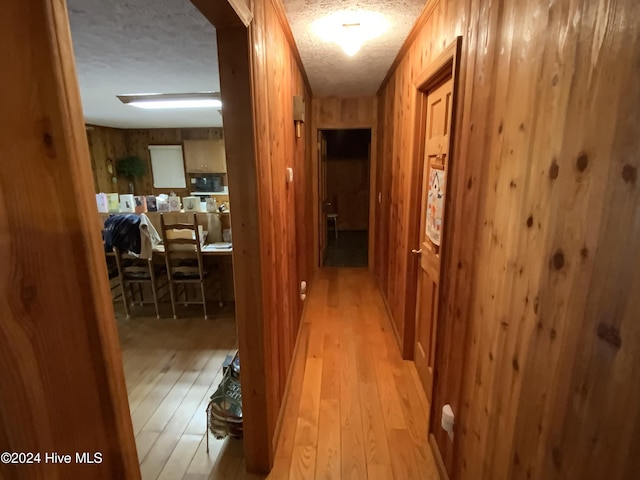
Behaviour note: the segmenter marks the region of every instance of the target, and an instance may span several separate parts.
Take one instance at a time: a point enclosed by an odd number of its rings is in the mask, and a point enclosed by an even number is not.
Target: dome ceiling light
[[[388,23],[382,14],[372,12],[354,11],[346,11],[342,12],[337,12],[315,21],[312,25],[314,31],[323,41],[337,43],[348,56],[353,56],[358,52],[365,42],[373,39],[384,33],[388,28]]]

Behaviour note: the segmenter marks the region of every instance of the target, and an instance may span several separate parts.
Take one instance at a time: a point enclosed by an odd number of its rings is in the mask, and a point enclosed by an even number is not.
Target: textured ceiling
[[[222,118],[216,109],[167,110],[145,110],[124,105],[116,98],[116,94],[149,93],[179,93],[203,91],[219,91],[219,79],[215,30],[188,0],[67,0],[78,75],[86,123],[123,128],[183,127],[222,126]]]
[[[334,95],[350,96],[375,94],[399,50],[426,3],[425,0],[369,0],[365,1],[329,0],[283,0],[289,22],[314,94],[319,96]],[[323,42],[312,29],[313,22],[334,12],[343,10],[349,11],[358,10],[383,14],[388,22],[388,30],[377,38],[366,42],[358,53],[352,57],[348,57],[337,44]]]
[[[215,109],[167,110],[145,110],[123,105],[115,96],[119,94],[148,93],[178,93],[202,91],[220,91],[215,30],[188,0],[67,0],[85,121],[92,124],[124,128],[183,127],[222,126],[222,117]],[[291,27],[315,95],[369,95],[375,93],[424,5],[425,0],[380,0],[358,1],[334,0],[283,0]],[[312,29],[312,22],[331,13],[345,10],[349,11],[360,10],[384,14],[389,28],[378,38],[368,41],[354,57],[348,57],[337,44],[322,41]]]

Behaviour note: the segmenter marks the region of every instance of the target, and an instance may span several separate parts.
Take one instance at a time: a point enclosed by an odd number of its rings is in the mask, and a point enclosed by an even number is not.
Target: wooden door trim
[[[415,109],[414,132],[412,137],[411,198],[422,198],[424,155],[425,146],[424,139],[426,124],[426,100],[428,91],[440,83],[450,74],[453,80],[453,98],[451,132],[450,136],[449,155],[452,156],[455,135],[457,86],[457,81],[459,66],[459,56],[463,37],[457,37],[443,52],[416,77],[415,86]],[[405,329],[402,341],[402,354],[404,359],[410,360],[414,359],[416,300],[417,291],[418,261],[408,250],[407,275],[409,279],[405,293]],[[408,233],[408,245],[412,248],[420,243],[420,214],[409,216]],[[452,180],[447,180],[447,195],[449,188]],[[440,258],[444,258],[444,247]]]
[[[374,97],[373,114],[373,124],[371,128],[371,137],[369,163],[369,211],[368,240],[368,267],[369,271],[373,276],[375,265],[375,245],[376,239],[375,235],[376,225],[376,200],[377,196],[376,192],[377,180],[377,130],[378,102],[377,97]]]
[[[460,50],[462,37],[458,36],[455,40],[444,49],[442,53],[419,74],[414,81],[415,88],[420,91],[426,92],[438,84],[451,73],[455,83],[455,65],[457,64]]]
[[[276,430],[277,416],[273,417],[273,382],[269,381],[272,372],[268,371],[271,344],[266,341],[263,288],[266,281],[260,239],[261,219],[265,218],[258,190],[258,167],[256,159],[255,102],[256,95],[252,64],[251,45],[252,27],[247,28],[226,1],[190,0],[216,28],[220,71],[221,94],[225,107],[223,111],[225,146],[227,165],[230,201],[234,206],[232,221],[235,248],[233,258],[236,317],[239,350],[243,363],[243,370],[241,382],[243,391],[252,393],[243,397],[244,432],[243,439],[247,471],[254,473],[268,473],[272,466],[275,444],[273,434]],[[229,12],[230,8],[235,13],[235,19]]]
[[[424,139],[426,128],[427,108],[427,94],[416,90],[414,130],[412,138],[413,146],[413,160],[411,182],[410,188],[412,193],[411,198],[422,200],[424,159],[425,145]],[[402,339],[402,357],[407,360],[413,360],[415,352],[415,329],[416,301],[418,281],[419,264],[420,260],[407,250],[406,254],[408,258],[407,267],[407,275],[410,280],[405,291],[405,322],[404,335]],[[408,227],[409,249],[415,248],[419,250],[420,235],[421,208],[418,213],[410,216]]]
[[[374,104],[374,121],[361,124],[330,124],[313,122],[312,130],[313,138],[317,139],[319,131],[324,130],[346,130],[367,129],[371,129],[371,153],[369,167],[370,171],[369,180],[369,214],[368,237],[368,269],[373,275],[375,256],[375,248],[376,244],[375,231],[376,185],[377,149],[377,98]],[[321,257],[319,245],[320,225],[320,216],[322,212],[320,210],[320,176],[319,174],[320,162],[317,145],[313,150],[312,157],[312,170],[313,174],[312,185],[312,192],[314,200],[313,209],[315,268],[323,268],[323,260]]]
[[[47,452],[57,451],[74,456],[70,466],[44,462],[27,467],[0,464],[0,478],[49,478],[140,479],[140,472],[125,383],[122,359],[102,243],[97,221],[90,159],[74,59],[66,3],[41,0],[24,0],[3,5],[3,14],[0,18],[0,41],[6,47],[6,68],[1,84],[12,96],[3,105],[5,114],[0,137],[0,151],[5,162],[0,173],[0,264],[0,338],[2,342],[0,390],[3,418],[0,422],[0,451]],[[74,451],[103,452],[102,463],[84,466],[75,462]],[[31,193],[22,200],[25,190]]]
[[[438,448],[437,443],[435,437],[432,433],[429,433],[429,444],[431,448],[439,475],[441,480],[449,480],[449,476],[446,469],[443,459]]]
[[[446,197],[449,198],[453,191],[452,185],[457,184],[457,169],[455,165],[456,160],[450,161],[455,152],[454,148],[456,136],[459,68],[462,37],[458,36],[442,53],[417,76],[414,83],[415,89],[415,126],[412,141],[412,165],[411,198],[422,198],[424,157],[424,139],[426,123],[426,104],[427,92],[440,83],[450,75],[453,83],[451,130],[449,140],[449,150],[450,166],[447,174]],[[408,263],[407,275],[409,279],[405,293],[405,331],[402,339],[403,359],[413,359],[415,354],[417,283],[418,285],[419,260],[408,251],[407,255],[411,257]],[[443,226],[443,236],[449,240],[441,246],[441,273],[437,303],[436,329],[439,328],[444,311],[443,300],[444,285],[448,280],[444,268],[449,264],[444,260],[450,251],[445,245],[451,241],[450,234],[450,217],[445,206],[445,222]],[[410,216],[408,228],[409,247],[420,244],[420,211],[418,214]],[[438,426],[439,413],[435,411],[432,400],[431,407],[429,431]],[[436,457],[440,456],[435,440],[430,443]],[[437,365],[434,365],[434,392],[437,385]],[[436,342],[435,353],[437,359],[438,346]]]
[[[191,3],[195,5],[202,14],[217,28],[221,28],[248,27],[253,19],[253,14],[244,0],[221,0],[217,1],[199,0],[191,0]]]
[[[449,150],[448,167],[445,198],[451,198],[455,187],[459,183],[457,160],[455,156],[455,146],[459,116],[457,112],[459,100],[458,89],[458,84],[460,65],[460,56],[462,45],[462,37],[458,36],[445,50],[434,64],[440,63],[442,67],[433,71],[432,78],[438,81],[445,75],[446,69],[450,67],[452,83],[451,131],[449,137]],[[450,239],[442,244],[440,255],[441,262],[439,292],[437,303],[437,315],[435,319],[436,325],[434,356],[434,379],[429,426],[430,435],[435,428],[440,428],[440,418],[441,412],[438,412],[434,401],[437,384],[437,365],[438,351],[441,346],[437,343],[438,333],[442,328],[442,323],[446,308],[445,300],[448,289],[449,275],[446,275],[452,266],[449,260],[451,249],[448,247],[454,243],[453,235],[451,230],[453,215],[449,214],[451,201],[444,203],[444,212],[443,237]],[[443,459],[434,436],[434,441],[429,443],[436,458]],[[433,85],[428,78],[423,85]],[[442,462],[442,469],[446,471]]]

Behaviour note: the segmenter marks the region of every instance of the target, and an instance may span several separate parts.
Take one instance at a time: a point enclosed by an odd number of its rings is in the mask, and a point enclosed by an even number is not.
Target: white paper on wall
[[[426,227],[426,235],[434,244],[439,246],[441,241],[443,217],[443,210],[445,189],[446,175],[445,171],[436,167],[432,166],[429,173],[429,186],[427,212]]]
[[[182,189],[186,188],[186,180],[185,176],[183,154],[181,145],[149,145],[153,175],[154,185],[155,188],[169,188]]]

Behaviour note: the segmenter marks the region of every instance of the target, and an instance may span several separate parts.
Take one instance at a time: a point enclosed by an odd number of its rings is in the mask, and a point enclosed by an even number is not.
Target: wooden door
[[[416,308],[415,365],[428,398],[431,402],[434,371],[434,358],[437,320],[441,273],[441,251],[443,244],[447,239],[443,237],[443,232],[446,198],[446,176],[448,168],[452,107],[453,82],[450,78],[429,92],[427,96],[427,113],[420,222],[420,242],[419,249],[414,251],[419,257],[418,282]]]
[[[327,183],[326,179],[327,175],[327,164],[326,160],[327,154],[327,141],[323,131],[318,130],[318,147],[319,191],[319,196],[318,201],[320,202],[319,215],[319,258],[320,266],[323,266],[326,253],[327,239],[327,201]]]

